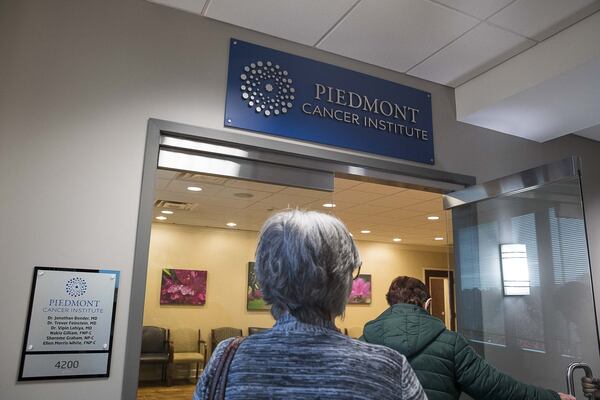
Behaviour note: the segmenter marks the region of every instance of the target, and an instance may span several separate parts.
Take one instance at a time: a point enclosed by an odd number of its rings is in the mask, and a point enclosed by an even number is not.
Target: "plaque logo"
[[[292,108],[295,97],[295,89],[292,85],[292,81],[287,70],[282,69],[279,65],[269,61],[257,61],[243,67],[243,71],[240,77],[241,83],[240,88],[242,100],[247,103],[248,107],[261,114],[266,117],[273,116],[278,116],[286,113]]]
[[[86,293],[87,289],[87,282],[83,279],[79,277],[75,277],[68,280],[65,286],[65,292],[69,295],[73,297],[77,297],[81,296]]]

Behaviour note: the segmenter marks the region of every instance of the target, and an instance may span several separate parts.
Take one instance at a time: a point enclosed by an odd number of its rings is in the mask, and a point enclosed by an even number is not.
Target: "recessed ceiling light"
[[[400,238],[393,238],[392,240],[395,242],[400,242],[403,240]]]
[[[174,212],[169,210],[162,210],[161,213],[163,214],[170,215],[174,214]]]
[[[439,220],[440,218],[439,216],[431,215],[433,216],[428,216],[427,219],[430,220]]]
[[[236,227],[237,225],[236,223],[232,222],[228,222],[226,225],[229,227]]]
[[[372,232],[369,230],[361,230],[360,232],[364,234],[368,234]]]
[[[332,203],[324,203],[322,206],[326,208],[335,208],[336,206],[336,204]]]
[[[442,237],[435,237],[434,240],[439,241],[441,241],[445,239]]]
[[[353,236],[353,234],[351,233],[349,233],[352,238]]]
[[[163,216],[158,216],[154,219],[162,221],[167,220],[167,217]]]
[[[187,187],[187,189],[188,191],[199,192],[203,190],[201,187],[194,186],[191,186]]]

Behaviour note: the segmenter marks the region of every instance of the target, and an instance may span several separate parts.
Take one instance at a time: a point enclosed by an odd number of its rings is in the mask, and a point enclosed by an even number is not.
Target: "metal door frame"
[[[351,177],[358,180],[406,187],[440,193],[446,193],[475,184],[475,177],[423,167],[399,160],[357,152],[254,133],[232,130],[217,130],[157,119],[148,119],[135,247],[130,293],[122,391],[122,399],[135,400],[138,385],[139,363],[150,237],[154,199],[154,182],[159,160],[159,152],[163,150],[221,158],[235,159],[245,162],[256,161],[286,167],[292,167],[332,173],[339,177]]]

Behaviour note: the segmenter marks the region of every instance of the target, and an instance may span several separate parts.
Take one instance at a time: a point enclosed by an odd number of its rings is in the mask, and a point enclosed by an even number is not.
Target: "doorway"
[[[455,288],[454,285],[454,274],[453,267],[451,264],[449,268],[425,269],[424,281],[428,286],[432,300],[430,313],[443,321],[447,329],[456,330]]]
[[[438,247],[442,260],[428,260],[427,265],[444,265],[451,240],[447,235],[441,204],[441,193],[465,187],[474,182],[471,177],[446,173],[408,165],[390,160],[380,160],[360,155],[298,143],[290,143],[270,138],[210,130],[167,122],[151,120],[149,125],[142,193],[131,305],[130,320],[131,332],[140,332],[144,321],[143,311],[145,299],[156,298],[156,293],[143,295],[152,279],[148,270],[148,247],[153,225],[167,226],[177,218],[161,213],[177,203],[167,201],[178,199],[156,198],[155,193],[180,180],[225,179],[220,188],[231,195],[240,194],[235,200],[250,201],[258,197],[246,197],[245,190],[225,190],[241,183],[278,186],[278,190],[295,194],[292,200],[278,207],[299,206],[306,209],[306,204],[298,204],[294,201],[305,196],[304,190],[320,193],[318,198],[312,198],[313,206],[336,215],[349,226],[357,241],[364,242],[366,247],[391,248],[412,247],[412,251],[423,252],[424,247]],[[367,301],[352,306],[357,318],[353,319],[349,315],[342,325],[351,336],[359,336],[375,301],[371,299],[371,307]],[[128,374],[137,377],[139,365],[139,336],[132,334],[128,338],[126,379]],[[383,274],[371,272],[371,287],[374,292],[384,290],[389,284]],[[227,231],[253,231],[244,222],[228,221],[237,223],[235,227],[227,226],[211,227]],[[124,383],[124,398],[135,398],[135,386]],[[400,220],[406,220],[405,226],[412,224],[414,235],[398,229]],[[372,262],[374,268],[386,268],[385,256]],[[200,337],[210,349],[211,336],[204,329]],[[428,219],[433,202],[441,218]],[[418,212],[413,221],[406,213],[404,206],[417,209],[410,212]],[[251,254],[244,259],[243,281],[247,279],[246,269],[251,259]],[[246,335],[250,323],[238,324]],[[171,266],[176,263],[162,262],[161,269]],[[210,301],[210,283],[208,283],[206,302]],[[379,229],[387,223],[389,230]],[[423,269],[414,276],[421,278]],[[327,210],[326,204],[336,204]],[[435,234],[428,232],[437,227]],[[209,210],[206,214],[217,216]],[[165,216],[167,220],[155,220]],[[372,254],[383,254],[380,250]]]

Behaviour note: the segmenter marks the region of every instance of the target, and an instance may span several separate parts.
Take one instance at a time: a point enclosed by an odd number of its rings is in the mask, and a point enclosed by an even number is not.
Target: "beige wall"
[[[257,238],[256,232],[155,223],[152,228],[145,302],[144,324],[172,328],[185,327],[202,330],[203,339],[208,341],[211,327],[229,326],[242,328],[246,335],[248,326],[270,327],[274,322],[269,312],[246,311],[247,262],[253,261]],[[392,279],[399,275],[410,275],[423,279],[423,268],[444,268],[447,264],[447,253],[438,251],[406,250],[406,246],[363,241],[357,243],[364,262],[360,273],[372,274],[372,305],[349,305],[344,319],[338,321],[338,328],[348,328],[351,334],[359,334],[365,322],[373,319],[387,308],[385,294]],[[159,301],[161,270],[167,268],[175,268],[207,270],[207,297],[205,306],[160,306]]]

